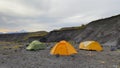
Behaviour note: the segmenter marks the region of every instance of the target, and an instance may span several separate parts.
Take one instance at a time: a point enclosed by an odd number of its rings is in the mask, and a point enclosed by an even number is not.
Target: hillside
[[[5,34],[0,34],[0,41],[10,41],[19,42],[23,42],[35,40],[39,40],[39,39],[44,36],[49,32],[44,31],[41,31],[37,32],[33,32],[23,33],[19,33]]]
[[[60,30],[56,30],[52,31],[46,36],[43,38],[47,41],[45,42],[54,42],[59,41],[65,39],[65,40],[69,40],[74,41],[78,43],[82,41],[89,40],[94,40],[98,41],[103,44],[109,43],[116,43],[114,42],[118,41],[119,36],[120,32],[119,33],[120,29],[120,15],[116,15],[118,16],[113,16],[108,18],[97,20],[89,23],[89,24],[82,26],[84,25],[77,27],[61,28]],[[109,44],[111,45],[113,44]]]
[[[66,28],[62,28],[60,30],[54,30],[47,34],[44,38],[45,38],[39,41],[43,41],[44,40],[45,42],[57,42],[61,40],[67,40],[67,41],[75,41],[72,39],[77,36],[84,30],[84,28],[87,28],[85,26],[79,26],[79,27],[66,27]],[[45,39],[45,40],[44,39]]]
[[[86,28],[85,27],[84,31],[74,38],[75,41],[79,42],[83,40],[96,40],[102,43],[111,42],[116,41],[119,37],[120,31],[119,33],[120,29],[120,15],[116,15],[118,16],[115,16],[108,18],[95,21],[92,22],[88,24]]]

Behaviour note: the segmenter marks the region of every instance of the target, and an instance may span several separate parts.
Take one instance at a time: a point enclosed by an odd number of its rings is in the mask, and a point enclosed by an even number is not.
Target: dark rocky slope
[[[61,40],[73,41],[73,38],[79,35],[82,31],[83,30],[74,29],[72,30],[63,30],[61,31],[57,30],[51,31],[48,35],[44,37],[46,40],[46,42],[57,42]],[[39,40],[42,41],[44,40]]]
[[[92,22],[88,24],[86,28],[85,27],[84,31],[74,38],[74,40],[79,42],[83,40],[96,40],[102,43],[110,42],[115,41],[119,38],[120,32],[120,15],[116,16],[115,16],[108,18],[95,21]]]
[[[116,42],[118,40],[120,33],[120,15],[116,15],[118,16],[115,16],[103,19],[98,20],[91,22],[88,24],[81,27],[82,26],[78,27],[66,28],[61,28],[63,29],[51,31],[48,35],[44,37],[47,43],[48,42],[54,42],[59,41],[64,39],[65,40],[71,40],[79,43],[79,42],[87,40],[95,40],[100,42],[101,43],[109,43]]]

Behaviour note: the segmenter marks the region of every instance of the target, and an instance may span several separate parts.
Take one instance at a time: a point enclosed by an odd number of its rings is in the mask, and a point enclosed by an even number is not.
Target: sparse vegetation
[[[20,43],[12,42],[10,42],[0,41],[1,47],[0,45],[0,49],[18,49],[24,46],[25,45],[20,45]]]
[[[72,27],[68,27],[62,28],[58,30],[54,30],[54,31],[58,31],[71,30],[77,30],[86,28],[86,25],[82,24],[81,26]]]
[[[44,36],[48,34],[48,32],[42,31],[43,32],[39,32],[29,33],[26,37],[25,35],[24,40],[27,40],[31,37],[40,37]]]
[[[70,40],[69,43],[73,45],[77,42]]]
[[[22,45],[17,45],[13,46],[2,46],[1,49],[18,49],[22,47]]]

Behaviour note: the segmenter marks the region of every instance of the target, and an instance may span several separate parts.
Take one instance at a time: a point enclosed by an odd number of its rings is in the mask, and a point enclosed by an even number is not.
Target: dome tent
[[[77,52],[73,46],[69,43],[66,41],[64,40],[59,42],[51,49],[50,54],[55,55],[67,55],[65,56],[76,54]]]
[[[99,43],[95,41],[84,41],[86,42],[81,42],[79,46],[79,49],[89,50],[102,51],[103,49]]]
[[[46,48],[45,44],[36,40],[32,41],[27,47],[26,50],[41,50]]]

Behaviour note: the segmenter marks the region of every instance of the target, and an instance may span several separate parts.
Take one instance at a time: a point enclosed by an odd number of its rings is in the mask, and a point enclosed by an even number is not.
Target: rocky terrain
[[[52,47],[56,44],[54,43],[47,43],[47,48],[44,50],[32,51],[28,51],[24,48],[26,48],[25,44],[21,44],[15,43],[9,44],[4,42],[3,44],[1,44],[0,51],[0,68],[120,68],[120,53],[119,49],[118,51],[110,51],[110,47],[103,47],[104,49],[105,50],[101,52],[91,51],[79,50],[78,48],[79,44],[73,44],[76,49],[78,52],[79,53],[73,56],[63,56],[57,57],[53,55],[50,55],[51,46]],[[15,47],[15,45],[20,45],[17,47]],[[5,46],[6,44],[6,48]],[[4,44],[4,47],[3,45]],[[21,45],[23,46],[20,46]]]

